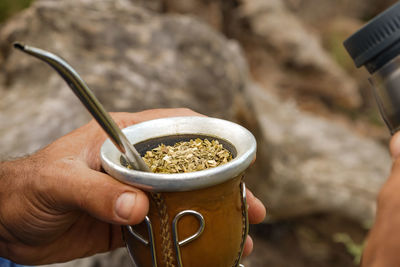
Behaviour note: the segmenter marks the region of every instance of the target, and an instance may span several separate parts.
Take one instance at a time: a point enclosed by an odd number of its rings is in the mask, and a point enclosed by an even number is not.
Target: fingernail
[[[128,192],[121,194],[118,198],[115,204],[115,211],[117,215],[121,218],[125,220],[128,220],[135,206],[136,198],[136,193]]]

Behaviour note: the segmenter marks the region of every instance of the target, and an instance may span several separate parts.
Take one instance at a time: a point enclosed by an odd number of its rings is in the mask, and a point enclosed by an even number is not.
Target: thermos
[[[358,67],[364,66],[371,75],[369,79],[373,87],[374,95],[382,117],[392,134],[400,129],[400,2],[394,5],[374,18],[364,26],[344,41],[344,46],[354,61],[355,65]]]

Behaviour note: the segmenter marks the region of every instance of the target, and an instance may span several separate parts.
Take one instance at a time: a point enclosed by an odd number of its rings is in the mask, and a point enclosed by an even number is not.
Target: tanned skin
[[[100,147],[106,138],[103,130],[93,121],[64,136],[32,155],[24,158],[0,163],[0,257],[6,258],[20,264],[37,265],[68,261],[115,249],[123,245],[120,226],[140,223],[148,213],[149,202],[145,193],[136,188],[120,183],[102,171],[99,156]],[[134,113],[115,113],[111,115],[121,128],[144,121],[163,117],[182,116],[202,116],[188,109],[157,109]],[[250,223],[260,223],[264,218],[266,213],[264,205],[248,190],[249,217]],[[249,236],[246,242],[244,255],[248,255],[252,249],[252,241]]]

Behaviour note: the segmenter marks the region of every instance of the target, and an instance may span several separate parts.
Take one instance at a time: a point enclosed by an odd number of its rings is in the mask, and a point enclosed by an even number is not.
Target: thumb
[[[69,168],[66,179],[63,179],[63,186],[58,188],[62,188],[58,193],[62,202],[71,208],[77,208],[84,211],[100,220],[116,224],[120,224],[131,225],[140,223],[148,213],[149,203],[147,196],[144,192],[132,186],[126,185],[119,182],[107,174],[93,170],[85,166]]]

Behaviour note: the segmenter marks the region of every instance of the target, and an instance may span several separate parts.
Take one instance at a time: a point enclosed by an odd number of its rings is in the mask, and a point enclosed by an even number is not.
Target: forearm
[[[32,182],[35,178],[31,176],[40,176],[38,166],[38,157],[35,155],[29,157],[8,161],[0,162],[0,248],[0,257],[8,258],[12,258],[12,248],[16,245],[21,244],[25,244],[27,240],[21,240],[21,236],[30,231],[30,226],[34,224],[37,219],[32,214],[38,207],[33,199],[34,186]]]
[[[9,161],[0,162],[0,257],[4,258],[20,263],[31,263],[29,260],[25,261],[26,256],[24,251],[31,246],[41,245],[43,238],[47,239],[46,232],[52,230],[47,221],[51,221],[52,212],[48,212],[47,205],[41,196],[46,194],[40,193],[39,188],[40,181],[45,175],[41,166],[45,164],[46,158],[39,152],[31,156]]]

